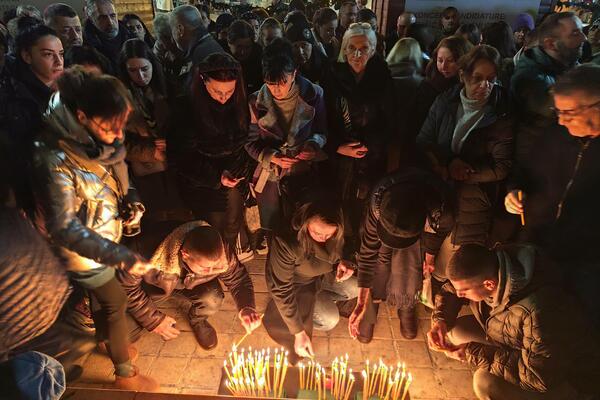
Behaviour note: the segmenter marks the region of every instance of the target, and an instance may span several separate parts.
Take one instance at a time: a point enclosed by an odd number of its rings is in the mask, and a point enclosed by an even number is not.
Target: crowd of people
[[[441,12],[438,28],[423,24],[408,10],[399,16],[394,31],[382,32],[375,13],[362,2],[343,0],[334,7],[296,0],[275,0],[267,10],[244,2],[215,18],[209,4],[183,5],[154,17],[152,32],[136,14],[119,15],[112,0],[85,0],[84,16],[62,3],[49,4],[43,11],[23,4],[5,14],[0,29],[0,160],[2,164],[0,223],[0,367],[4,391],[14,398],[59,398],[67,382],[82,373],[77,360],[94,349],[108,355],[114,365],[116,388],[152,392],[160,383],[138,371],[134,343],[146,331],[170,341],[180,335],[174,318],[159,307],[170,296],[188,299],[190,325],[201,349],[215,349],[219,336],[209,319],[221,309],[225,286],[234,299],[240,323],[248,333],[263,324],[270,336],[288,350],[291,364],[313,355],[313,330],[329,331],[347,317],[348,335],[366,345],[371,342],[381,302],[396,308],[402,336],[410,341],[418,335],[417,304],[432,307],[432,324],[427,336],[430,348],[474,367],[473,389],[479,399],[599,399],[600,323],[600,261],[595,251],[600,199],[600,66],[596,66],[600,20],[585,27],[573,12],[551,13],[538,19],[523,13],[513,21],[461,24],[459,10],[451,6]],[[266,255],[264,274],[270,299],[265,311],[256,309],[253,283],[244,264],[257,255]],[[469,302],[472,314],[458,313]]]

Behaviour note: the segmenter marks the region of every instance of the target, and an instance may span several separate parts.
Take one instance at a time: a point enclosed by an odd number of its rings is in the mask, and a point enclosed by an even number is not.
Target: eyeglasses
[[[124,123],[121,122],[117,124],[112,125],[108,127],[106,127],[101,124],[90,118],[89,120],[102,134],[107,135],[113,134],[113,133],[122,131],[123,127],[124,127]]]
[[[561,110],[554,107],[550,107],[550,109],[554,111],[559,118],[560,116],[564,117],[571,118],[580,114],[590,109],[600,106],[600,101],[598,101],[592,104],[579,106],[578,108],[569,110]]]

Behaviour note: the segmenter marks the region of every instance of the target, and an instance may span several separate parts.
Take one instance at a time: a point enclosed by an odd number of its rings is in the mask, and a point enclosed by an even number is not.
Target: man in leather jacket
[[[217,230],[204,221],[193,221],[180,226],[168,235],[155,252],[151,262],[157,267],[142,276],[134,276],[125,271],[120,272],[119,278],[128,296],[128,310],[138,324],[147,330],[160,335],[166,340],[172,339],[178,336],[179,332],[175,327],[175,320],[158,309],[157,303],[173,295],[179,295],[191,301],[189,312],[189,321],[198,342],[203,349],[210,350],[218,345],[217,333],[206,319],[218,312],[223,301],[224,295],[219,280],[225,284],[233,297],[239,311],[238,316],[246,331],[250,332],[260,326],[261,320],[255,309],[255,299],[252,281],[245,267],[240,263],[232,249],[224,242]]]

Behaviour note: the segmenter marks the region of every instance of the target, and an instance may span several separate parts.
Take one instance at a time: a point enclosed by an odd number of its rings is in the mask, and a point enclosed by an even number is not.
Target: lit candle
[[[303,379],[304,369],[304,365],[301,363],[300,363],[298,368],[299,374],[299,383],[300,389],[304,389]]]
[[[363,382],[363,395],[362,399],[365,400],[369,399],[368,398],[368,376],[364,369],[362,372]]]
[[[411,374],[409,371],[407,380],[406,382],[401,400],[405,400],[405,398],[408,392],[408,389],[413,379]]]
[[[349,400],[349,397],[353,388],[355,381],[354,375],[350,375],[350,379],[348,381],[348,387],[346,391],[346,394],[343,400]]]
[[[287,357],[284,361],[283,368],[282,377],[281,375],[280,382],[279,397],[283,396],[282,395],[283,389],[283,384],[287,373],[288,365]]]

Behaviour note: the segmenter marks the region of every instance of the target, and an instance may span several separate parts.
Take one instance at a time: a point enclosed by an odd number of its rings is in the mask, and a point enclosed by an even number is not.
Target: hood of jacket
[[[505,310],[510,303],[521,298],[524,290],[532,281],[535,269],[536,255],[535,247],[530,245],[510,245],[501,248],[496,252],[499,265],[499,276],[498,289],[494,296],[485,301],[492,307],[491,315],[494,315]]]
[[[64,140],[71,144],[75,144],[91,150],[96,146],[96,142],[86,128],[80,124],[75,116],[61,100],[59,91],[51,96],[44,118],[46,122],[57,136],[53,139]]]

